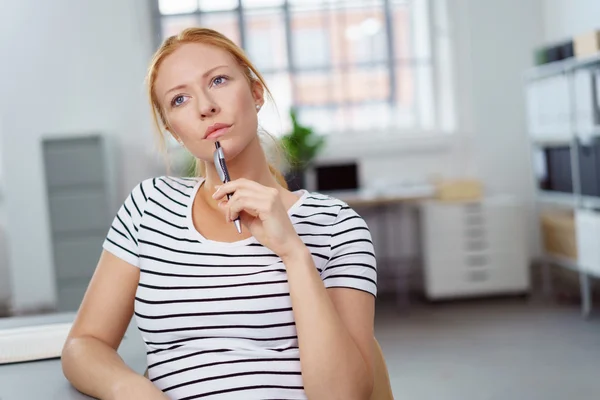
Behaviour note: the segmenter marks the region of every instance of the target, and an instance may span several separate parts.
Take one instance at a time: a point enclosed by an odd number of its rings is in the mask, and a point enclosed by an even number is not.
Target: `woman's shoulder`
[[[338,198],[332,196],[321,192],[304,190],[305,198],[305,204],[324,207],[338,207],[343,206],[346,204]]]
[[[345,201],[342,199],[329,194],[312,191],[308,191],[305,200],[304,205],[308,207],[327,209],[330,213],[334,213],[338,218],[353,215],[358,215],[356,211]]]
[[[303,206],[307,207],[305,214],[309,224],[325,227],[330,235],[337,238],[337,240],[346,239],[350,236],[355,239],[363,234],[369,235],[369,227],[366,221],[360,213],[356,210],[345,200],[334,195],[317,192],[307,192]]]

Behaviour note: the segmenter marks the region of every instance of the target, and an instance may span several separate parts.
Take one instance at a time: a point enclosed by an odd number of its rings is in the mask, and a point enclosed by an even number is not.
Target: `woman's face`
[[[164,113],[170,133],[177,139],[181,140],[188,150],[199,159],[210,162],[215,148],[214,141],[219,140],[228,158],[233,158],[247,146],[257,135],[257,105],[263,106],[263,87],[258,83],[249,84],[242,69],[231,54],[219,48],[204,44],[185,44],[164,59],[158,71],[155,86],[155,93]]]

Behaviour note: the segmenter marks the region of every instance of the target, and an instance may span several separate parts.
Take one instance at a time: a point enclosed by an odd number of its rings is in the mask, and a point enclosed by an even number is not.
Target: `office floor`
[[[495,299],[491,300],[435,304],[419,304],[411,306],[406,312],[397,313],[390,303],[382,302],[377,305],[376,334],[385,355],[396,400],[572,400],[600,399],[600,311],[587,321],[582,319],[577,307],[545,304],[536,300],[514,299]]]

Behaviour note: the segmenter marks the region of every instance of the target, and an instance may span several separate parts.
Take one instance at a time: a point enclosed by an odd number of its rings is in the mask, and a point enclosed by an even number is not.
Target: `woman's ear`
[[[259,108],[263,106],[264,102],[264,87],[260,81],[258,80],[254,80],[251,87],[252,93],[255,103],[255,104],[259,106]]]

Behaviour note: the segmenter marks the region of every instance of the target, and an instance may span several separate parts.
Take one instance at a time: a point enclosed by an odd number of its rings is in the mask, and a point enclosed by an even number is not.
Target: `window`
[[[301,121],[316,128],[320,133],[332,135],[362,133],[366,130],[392,134],[413,134],[421,132],[452,132],[455,128],[451,62],[451,39],[448,24],[447,0],[158,0],[162,33],[163,39],[189,26],[202,26],[218,30],[243,48],[264,76],[274,96],[276,107],[268,106],[260,112],[261,126],[277,135],[289,129],[288,112],[291,106],[298,110]]]

